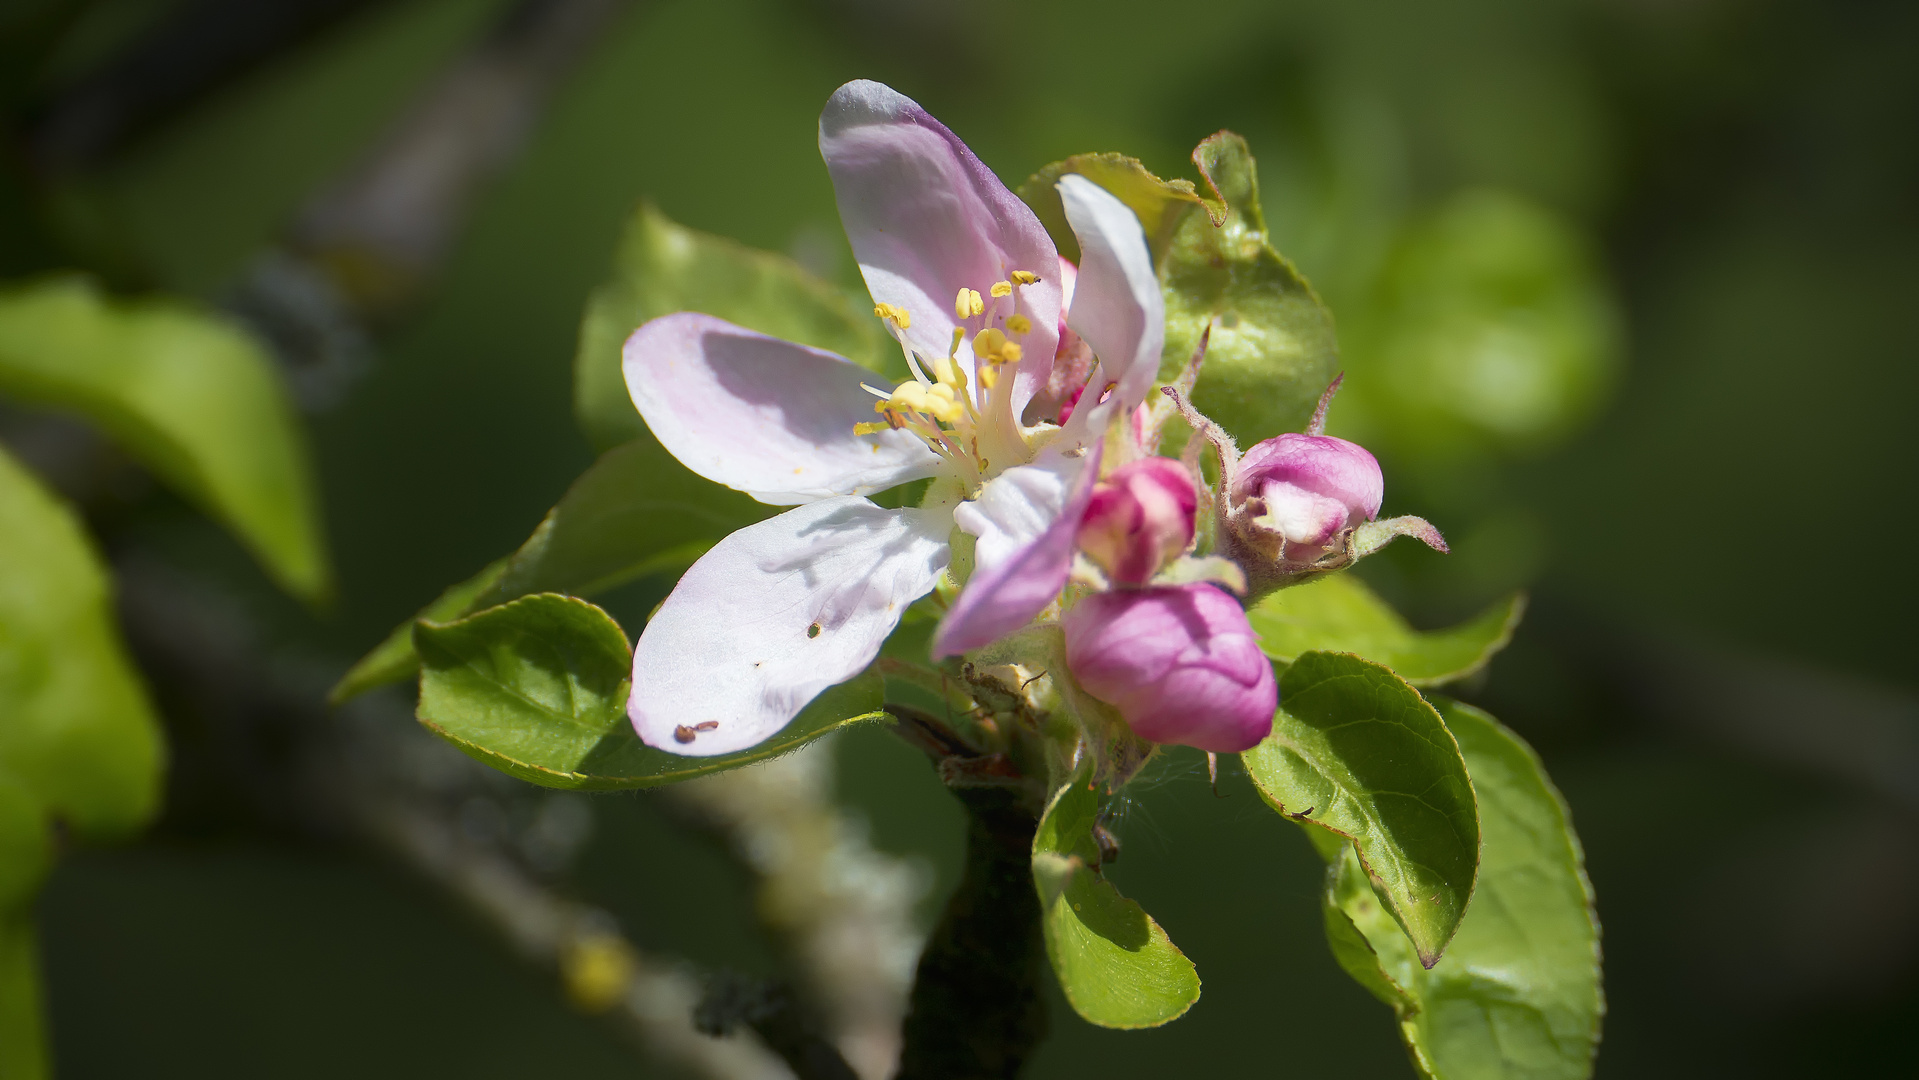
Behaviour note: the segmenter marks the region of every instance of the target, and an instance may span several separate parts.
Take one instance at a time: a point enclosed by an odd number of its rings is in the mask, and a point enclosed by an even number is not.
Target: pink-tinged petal
[[[1257,520],[1292,543],[1316,547],[1326,546],[1349,522],[1351,515],[1347,507],[1337,499],[1315,493],[1292,483],[1282,482],[1268,482],[1261,491],[1265,511]]]
[[[860,497],[840,497],[810,503],[731,534],[695,562],[647,624],[636,646],[628,715],[644,743],[679,755],[710,756],[747,749],[779,731],[818,693],[857,674],[870,663],[911,602],[930,590],[949,559],[949,520],[940,512],[883,509]]]
[[[1238,601],[1209,583],[1092,594],[1081,599],[1062,618],[1068,668],[1079,684],[1095,697],[1114,705],[1137,735],[1154,742],[1186,745],[1216,753],[1241,752],[1259,744],[1270,732],[1278,702],[1277,682]]]
[[[1157,375],[1164,341],[1164,302],[1144,234],[1136,215],[1116,197],[1083,176],[1068,174],[1057,184],[1068,220],[1082,248],[1079,273],[1067,319],[1069,327],[1089,344],[1098,357],[1106,379],[1117,383],[1117,394],[1128,410],[1140,405]]]
[[[1012,468],[988,484],[980,500],[954,509],[954,522],[978,538],[975,572],[934,635],[933,654],[937,659],[978,649],[1026,625],[1055,599],[1070,575],[1075,549],[1075,538],[1099,472],[1100,446],[1096,442],[1082,458],[1071,458],[1048,449],[1034,465]],[[1007,496],[988,505],[995,488],[1004,485]]]
[[[1198,497],[1194,476],[1179,460],[1150,456],[1121,467],[1096,485],[1078,530],[1077,545],[1119,585],[1144,585],[1169,561],[1183,553],[1194,538]]]
[[[842,85],[830,98],[820,120],[820,148],[832,178],[843,223],[874,300],[904,308],[912,318],[905,335],[914,349],[934,357],[947,355],[956,323],[954,301],[961,287],[986,293],[1018,269],[1040,275],[1038,283],[1018,287],[994,309],[993,326],[1017,312],[1031,321],[1029,333],[1015,337],[1024,352],[1013,383],[1013,415],[1017,416],[1045,382],[1057,344],[1061,297],[1056,248],[1035,216],[955,135],[914,102],[881,83],[862,80]],[[986,328],[982,318],[965,321],[969,333]],[[971,363],[970,343],[961,347],[962,358]]]
[[[1375,458],[1360,445],[1334,437],[1288,433],[1260,442],[1246,451],[1234,472],[1232,496],[1236,501],[1260,494],[1269,484],[1282,483],[1338,502],[1352,515],[1369,521],[1377,516],[1383,499],[1383,475]]]
[[[857,436],[853,425],[876,420],[874,397],[860,387],[875,375],[831,353],[772,338],[704,314],[680,313],[649,321],[633,333],[624,346],[624,377],[637,408],[663,446],[693,472],[774,505],[790,505],[839,495],[871,493],[936,473],[941,460],[919,439],[904,430]]]

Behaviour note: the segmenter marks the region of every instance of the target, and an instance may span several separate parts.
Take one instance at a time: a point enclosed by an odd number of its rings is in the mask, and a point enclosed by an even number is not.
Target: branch
[[[941,777],[968,812],[967,856],[963,878],[920,956],[907,1017],[898,1080],[971,1080],[982,1077],[1014,1077],[1048,1030],[1039,988],[1045,967],[1038,898],[1031,872],[1031,847],[1037,823],[1025,791],[1025,779],[1011,770],[1002,754],[982,755],[930,714],[907,706],[887,706],[899,722],[894,730],[933,759]]]

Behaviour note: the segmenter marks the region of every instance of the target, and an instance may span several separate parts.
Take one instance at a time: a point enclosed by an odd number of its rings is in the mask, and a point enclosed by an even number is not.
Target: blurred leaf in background
[[[55,829],[66,829],[82,840],[124,839],[154,814],[160,793],[164,757],[158,721],[122,644],[113,617],[108,576],[74,512],[39,484],[8,454],[0,451],[0,1068],[8,1077],[38,1078],[45,1067],[32,908],[41,880],[52,862]]]
[[[320,526],[318,499],[304,437],[273,359],[256,339],[224,320],[177,301],[113,302],[83,280],[66,278],[0,292],[0,394],[75,413],[96,424],[153,471],[235,532],[281,586],[312,603],[329,598],[332,582]]]

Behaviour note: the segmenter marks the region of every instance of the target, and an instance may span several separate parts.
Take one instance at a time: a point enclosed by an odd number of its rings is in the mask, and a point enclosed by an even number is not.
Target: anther
[[[911,322],[910,312],[900,307],[887,303],[878,303],[874,309],[874,314],[884,320],[891,322],[902,330],[910,328]]]
[[[994,283],[990,288],[990,295],[995,298],[1003,298],[1011,295],[1013,286],[1010,281],[1000,281]]]
[[[1032,325],[1030,319],[1021,314],[1013,314],[1005,320],[1006,329],[1015,335],[1023,335],[1031,331]]]
[[[956,296],[955,309],[957,317],[963,319],[977,316],[984,313],[984,299],[978,291],[966,288],[961,288]]]
[[[1037,274],[1029,271],[1015,270],[1010,274],[1011,282],[1017,285],[1029,285],[1037,283],[1040,279]]]

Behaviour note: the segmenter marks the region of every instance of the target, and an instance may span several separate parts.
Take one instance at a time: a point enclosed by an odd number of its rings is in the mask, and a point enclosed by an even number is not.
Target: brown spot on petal
[[[720,722],[716,720],[708,720],[695,725],[694,732],[707,732],[715,730],[719,728]]]
[[[673,736],[676,741],[682,744],[690,743],[694,740],[696,733],[694,728],[684,725],[678,725],[674,730]]]

